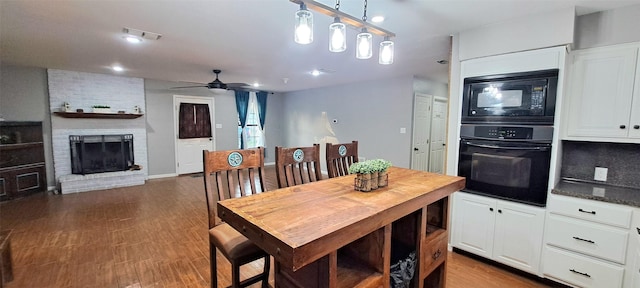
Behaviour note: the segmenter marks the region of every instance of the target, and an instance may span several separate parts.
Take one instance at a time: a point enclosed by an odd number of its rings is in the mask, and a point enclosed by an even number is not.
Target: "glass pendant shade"
[[[379,51],[379,64],[388,65],[393,63],[394,53],[394,42],[389,40],[389,37],[385,37],[384,42],[383,40],[380,44]]]
[[[363,28],[359,34],[357,35],[356,50],[356,58],[361,59],[368,59],[372,57],[372,49],[373,45],[372,40],[372,34],[367,32],[367,28]]]
[[[340,22],[340,20],[337,16],[329,27],[329,33],[330,37],[329,46],[329,51],[334,52],[342,52],[346,50],[346,25]]]
[[[305,4],[301,2],[300,6],[300,10],[297,11],[295,15],[295,42],[301,44],[308,44],[313,42],[313,16],[311,12],[307,9]]]

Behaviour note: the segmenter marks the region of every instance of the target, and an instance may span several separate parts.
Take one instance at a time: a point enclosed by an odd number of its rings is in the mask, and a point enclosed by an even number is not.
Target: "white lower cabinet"
[[[640,287],[640,249],[636,249],[634,260],[635,263],[633,267],[630,271],[628,271],[632,276],[631,275],[632,282],[632,286],[630,287]]]
[[[543,273],[546,275],[580,287],[607,287],[609,288],[622,287],[624,271],[624,267],[600,261],[574,253],[552,247],[546,247],[545,249]]]
[[[545,212],[544,208],[521,204],[457,191],[454,195],[453,213],[452,246],[513,267],[537,275],[539,270]]]
[[[545,277],[577,287],[633,287],[640,288],[640,286],[632,286],[630,277],[625,277],[625,270],[631,267],[628,254],[630,250],[629,238],[632,214],[634,209],[628,206],[613,204],[604,202],[557,195],[551,194],[548,200],[547,217],[545,228],[542,268]]]

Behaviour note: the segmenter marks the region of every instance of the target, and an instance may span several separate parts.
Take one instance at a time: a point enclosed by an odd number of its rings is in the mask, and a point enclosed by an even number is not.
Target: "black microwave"
[[[547,70],[475,77],[464,79],[462,114],[461,120],[463,124],[482,123],[540,124],[553,124],[554,120],[558,74],[558,69]]]

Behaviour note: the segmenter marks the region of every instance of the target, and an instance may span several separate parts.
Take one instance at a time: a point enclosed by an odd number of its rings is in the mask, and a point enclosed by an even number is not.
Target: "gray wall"
[[[638,30],[640,23],[639,17],[640,13],[640,5],[634,5],[617,9],[589,14],[577,17],[576,21],[576,25],[574,49],[582,49],[617,44],[640,41],[640,34]]]
[[[383,158],[392,162],[394,166],[409,167],[411,158],[411,137],[414,90],[414,79],[410,76],[402,78],[389,79],[358,83],[286,93],[284,97],[284,118],[282,123],[286,130],[284,134],[285,140],[284,146],[309,146],[316,142],[322,144],[328,142],[343,143],[355,140],[359,141],[359,156],[369,159],[376,158]],[[446,91],[446,83],[434,84],[425,86],[437,87],[424,93],[437,94]],[[400,128],[406,128],[406,133],[400,134]],[[332,123],[332,119],[337,119],[339,123]],[[320,147],[323,152],[325,147]]]
[[[192,89],[172,90],[168,88],[179,86],[186,86],[190,83],[185,83],[155,80],[145,79],[146,103],[146,120],[149,161],[149,176],[175,174],[175,142],[173,116],[173,95],[214,97],[215,110],[215,122],[223,127],[215,129],[215,144],[217,150],[237,149],[237,116],[234,93],[230,91],[223,93],[213,93],[205,89]],[[277,94],[269,94],[267,108],[267,122],[265,123],[267,152],[265,162],[274,162],[272,147],[279,145],[278,141],[282,138],[281,118],[282,112],[281,96]]]
[[[49,112],[49,106],[47,76],[46,69],[33,67],[29,67],[0,64],[0,118],[9,121],[43,121],[43,127],[46,167],[47,185],[52,188],[56,185],[53,170],[53,157],[51,145],[51,120]]]

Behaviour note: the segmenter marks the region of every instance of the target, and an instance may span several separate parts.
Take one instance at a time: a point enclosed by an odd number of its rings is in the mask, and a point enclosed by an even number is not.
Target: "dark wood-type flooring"
[[[4,285],[8,288],[27,287],[209,287],[209,270],[207,220],[203,178],[188,176],[150,180],[145,185],[64,195],[41,193],[22,198],[0,203],[0,230],[12,229],[12,244],[14,280]],[[546,286],[460,254],[449,252],[448,287],[542,287]],[[219,254],[218,276],[221,287],[230,285],[230,267],[223,256]],[[271,167],[266,167],[266,187],[276,188],[275,170]],[[246,267],[241,271],[246,275],[261,267],[260,259],[251,267]]]

